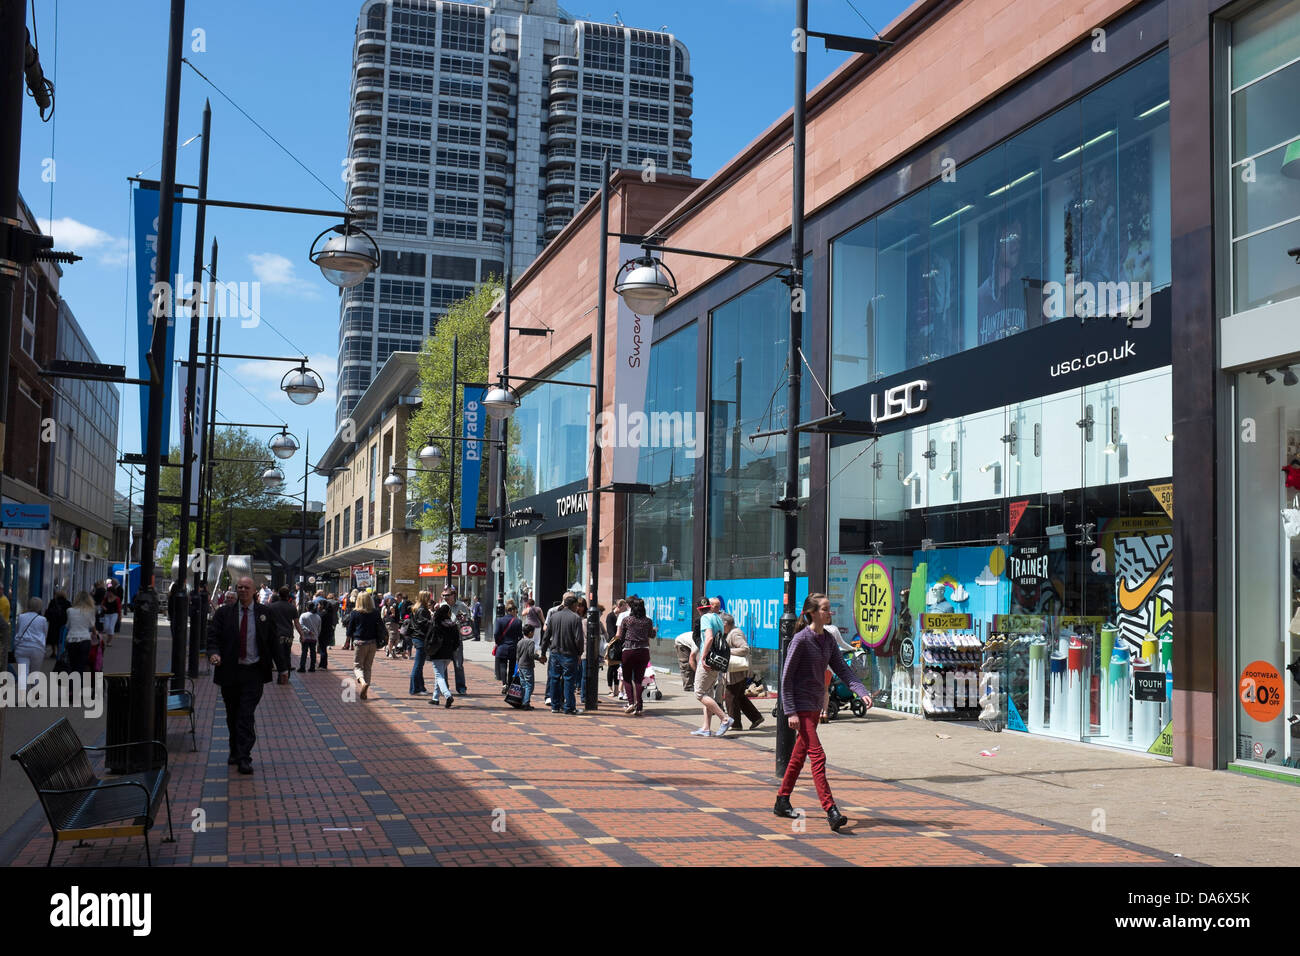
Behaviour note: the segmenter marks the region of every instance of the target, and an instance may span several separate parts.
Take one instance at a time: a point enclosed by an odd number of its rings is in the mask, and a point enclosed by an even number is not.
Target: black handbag
[[[606,652],[606,658],[609,663],[621,663],[624,644],[624,639],[617,639],[608,645]]]

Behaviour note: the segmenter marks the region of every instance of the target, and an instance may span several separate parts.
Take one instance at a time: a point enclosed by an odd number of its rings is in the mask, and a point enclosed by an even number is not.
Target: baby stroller
[[[641,683],[643,700],[653,699],[658,700],[663,700],[663,692],[658,688],[654,666],[647,666]],[[618,675],[619,689],[618,700],[627,700],[622,686],[624,677],[622,668],[620,664]]]
[[[648,699],[652,697],[656,700],[662,700],[663,695],[662,691],[658,688],[656,678],[656,673],[653,666],[648,666],[643,677],[642,683],[643,699]]]
[[[829,691],[826,714],[828,720],[834,720],[841,708],[847,706],[855,717],[863,717],[868,709],[867,703],[859,697],[840,679],[839,675],[832,672],[832,681]],[[847,653],[843,655],[846,662],[860,680],[869,687],[870,681],[866,674],[869,667],[868,654],[857,648],[852,654]]]

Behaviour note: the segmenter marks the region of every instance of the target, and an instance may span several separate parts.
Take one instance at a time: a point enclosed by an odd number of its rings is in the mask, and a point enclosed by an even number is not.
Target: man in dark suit
[[[263,692],[263,685],[271,682],[277,639],[267,609],[255,601],[255,585],[251,578],[243,577],[236,584],[237,601],[217,609],[208,627],[208,655],[213,668],[215,682],[221,687],[230,739],[228,764],[237,764],[240,774],[252,774],[251,751],[256,739],[254,714]]]

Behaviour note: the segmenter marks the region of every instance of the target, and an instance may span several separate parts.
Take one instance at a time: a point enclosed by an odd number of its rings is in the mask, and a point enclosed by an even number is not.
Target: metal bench
[[[183,716],[189,719],[192,742],[192,751],[197,751],[194,683],[192,679],[187,678],[188,689],[170,692],[167,697],[166,706],[166,717],[172,717]]]
[[[167,784],[169,780],[166,746],[160,742],[126,743],[103,747],[84,747],[71,724],[64,717],[11,755],[21,765],[36,791],[52,831],[54,841],[47,863],[50,867],[59,842],[141,835],[145,840],[147,864],[152,865],[149,836],[160,802],[166,805],[169,835],[163,842],[174,842]],[[97,776],[90,765],[89,752],[150,745],[158,765],[150,771],[126,774],[107,781]]]

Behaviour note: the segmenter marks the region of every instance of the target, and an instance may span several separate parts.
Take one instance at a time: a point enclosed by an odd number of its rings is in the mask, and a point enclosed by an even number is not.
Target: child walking
[[[525,623],[522,627],[523,636],[516,646],[515,655],[520,681],[523,691],[522,710],[533,710],[530,701],[534,686],[535,663],[538,655],[538,647],[534,636],[535,628],[532,623]]]

